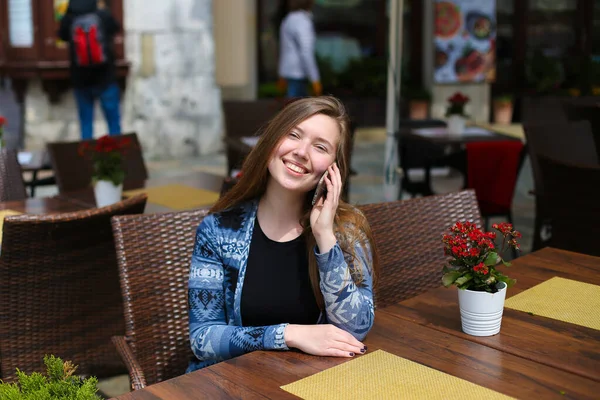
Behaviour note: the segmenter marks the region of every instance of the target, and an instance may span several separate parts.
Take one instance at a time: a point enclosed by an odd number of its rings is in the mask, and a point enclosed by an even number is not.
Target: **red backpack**
[[[71,29],[72,39],[72,44],[74,48],[75,57],[75,65],[82,67],[95,66],[105,64],[107,61],[105,36],[103,31],[100,17],[95,12],[87,14],[76,16],[73,21]]]

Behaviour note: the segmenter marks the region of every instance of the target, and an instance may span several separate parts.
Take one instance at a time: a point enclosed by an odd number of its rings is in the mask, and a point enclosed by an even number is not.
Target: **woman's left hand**
[[[337,240],[334,233],[334,219],[339,202],[339,198],[341,193],[342,183],[341,175],[338,167],[335,163],[328,167],[329,174],[325,179],[327,190],[326,195],[320,198],[311,211],[310,222],[313,234],[315,237],[320,253],[326,253],[334,246]]]

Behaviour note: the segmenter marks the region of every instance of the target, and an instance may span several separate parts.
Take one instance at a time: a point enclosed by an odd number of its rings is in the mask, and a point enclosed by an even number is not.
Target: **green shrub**
[[[0,399],[5,400],[94,400],[102,399],[96,394],[97,390],[97,379],[94,377],[84,379],[73,374],[77,367],[68,361],[64,362],[59,358],[52,355],[44,357],[44,363],[47,369],[47,376],[34,372],[30,376],[17,369],[18,382],[10,384],[0,382]]]

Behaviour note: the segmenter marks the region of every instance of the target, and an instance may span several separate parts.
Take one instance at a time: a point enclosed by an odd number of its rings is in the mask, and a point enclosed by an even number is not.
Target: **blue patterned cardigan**
[[[284,338],[285,323],[270,326],[244,327],[241,318],[240,302],[258,202],[252,201],[230,210],[207,215],[198,228],[193,252],[189,280],[189,323],[191,347],[196,357],[189,365],[188,372],[256,350],[288,350]],[[365,239],[363,244],[355,243],[356,259],[344,253],[337,243],[328,253],[319,254],[315,251],[320,278],[320,288],[324,298],[325,310],[316,323],[329,323],[347,331],[360,340],[366,336],[374,322],[374,308],[372,286],[372,256],[368,243]],[[359,285],[355,285],[352,275],[362,271],[363,280]]]

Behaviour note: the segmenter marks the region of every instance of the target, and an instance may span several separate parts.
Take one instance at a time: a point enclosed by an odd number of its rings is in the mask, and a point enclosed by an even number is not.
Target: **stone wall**
[[[144,0],[124,0],[125,55],[131,67],[122,103],[122,131],[137,131],[148,159],[167,159],[191,157],[216,151],[221,148],[222,125],[220,92],[215,80],[215,56],[212,26],[212,0],[175,0],[156,2]],[[46,96],[42,91],[39,82],[31,82],[26,99],[26,147],[31,148],[41,148],[46,141],[61,140],[79,140],[79,131],[76,110],[72,93],[66,93],[56,105],[49,104]],[[96,138],[106,132],[106,126],[98,106],[94,131]]]

